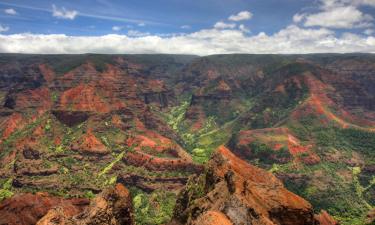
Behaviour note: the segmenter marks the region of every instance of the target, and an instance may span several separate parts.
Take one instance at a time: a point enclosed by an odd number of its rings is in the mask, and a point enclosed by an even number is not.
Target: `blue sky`
[[[52,33],[61,33],[69,35],[100,35],[113,33],[112,26],[124,28],[117,32],[125,34],[129,29],[135,29],[156,34],[169,33],[190,32],[211,27],[217,22],[241,11],[248,11],[255,15],[250,22],[245,20],[244,24],[250,27],[253,32],[261,32],[272,33],[279,30],[292,21],[292,17],[302,9],[311,5],[311,0],[268,0],[264,1],[254,0],[209,0],[201,1],[179,0],[128,0],[124,1],[116,0],[81,0],[77,1],[45,0],[31,1],[27,0],[7,1],[1,0],[0,5],[2,13],[0,20],[2,25],[12,28],[5,32],[9,34],[27,32],[48,34]],[[59,9],[63,7],[67,10],[79,12],[73,20],[60,18],[52,16],[53,4]],[[16,16],[5,13],[5,9],[13,9],[17,12]],[[143,27],[138,25],[144,23]]]
[[[206,0],[202,1],[182,0],[70,0],[40,0],[36,1],[24,0],[0,0],[0,52],[45,53],[83,53],[87,52],[114,53],[190,53],[203,55],[207,54],[240,52],[249,53],[288,53],[333,52],[375,52],[374,24],[375,10],[375,0]],[[73,46],[85,42],[93,44],[80,48]],[[120,44],[122,48],[117,48],[107,41]],[[136,48],[134,44],[143,45]],[[35,46],[27,46],[34,42]],[[53,45],[61,42],[60,46]],[[278,46],[271,47],[270,43]]]

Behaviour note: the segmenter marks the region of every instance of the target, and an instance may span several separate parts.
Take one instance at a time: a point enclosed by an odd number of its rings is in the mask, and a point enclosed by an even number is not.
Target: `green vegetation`
[[[297,136],[301,140],[313,140],[320,147],[320,151],[318,148],[318,153],[324,153],[324,150],[331,148],[338,149],[343,152],[347,152],[351,153],[354,150],[363,154],[368,157],[365,157],[366,163],[375,163],[375,153],[374,149],[375,143],[375,137],[374,133],[358,129],[352,128],[347,128],[345,129],[339,128],[333,125],[322,126],[318,121],[317,117],[311,115],[305,117],[301,119],[300,123],[293,123],[289,126],[291,129]]]
[[[220,129],[217,129],[218,126],[216,122],[217,118],[213,116],[207,118],[202,125],[201,129],[195,131],[191,131],[185,119],[185,113],[189,106],[189,100],[184,100],[186,101],[182,101],[181,105],[174,107],[170,110],[169,114],[166,115],[166,119],[171,128],[175,130],[179,134],[183,141],[184,148],[188,150],[192,155],[194,161],[199,163],[203,163],[208,161],[214,149],[216,149],[220,145],[225,143],[230,137],[231,122],[225,125]]]
[[[55,91],[53,92],[52,93],[51,97],[53,102],[57,102],[59,98],[59,93]]]
[[[312,141],[318,146],[314,149],[323,159],[328,155],[337,155],[335,160],[331,162],[323,161],[315,166],[306,166],[302,169],[295,171],[308,177],[315,177],[318,173],[325,177],[317,178],[325,180],[318,182],[311,181],[298,184],[291,182],[287,182],[286,185],[289,189],[307,199],[314,205],[317,210],[324,209],[326,210],[344,225],[362,225],[366,214],[370,208],[374,207],[374,196],[368,192],[373,186],[373,176],[369,175],[362,175],[363,173],[359,167],[348,167],[347,163],[352,159],[354,154],[358,154],[362,155],[364,160],[367,165],[371,165],[375,163],[375,153],[374,149],[375,143],[375,136],[373,133],[358,129],[352,128],[343,129],[338,127],[333,123],[322,125],[319,121],[319,116],[310,115],[303,118],[299,121],[294,121],[288,125],[293,132],[302,141]],[[329,185],[324,188],[320,185]]]
[[[47,119],[47,122],[44,128],[46,132],[49,132],[51,129],[51,119]]]
[[[135,216],[136,224],[141,225],[149,225],[164,224],[170,221],[173,214],[173,210],[176,202],[176,194],[162,190],[157,190],[149,194],[135,188],[130,188],[133,198],[133,204],[135,211]]]
[[[1,189],[0,190],[0,202],[7,198],[9,198],[13,196],[13,192],[11,191],[13,179],[9,178],[11,179],[9,179],[3,184]]]
[[[188,110],[189,102],[190,98],[189,100],[183,101],[180,106],[177,106],[172,108],[167,116],[168,125],[174,130],[178,131],[179,129],[179,127],[182,123],[184,119],[187,108]]]
[[[114,165],[120,161],[121,161],[121,160],[124,156],[125,155],[125,151],[117,155],[114,161],[113,161],[102,170],[98,175],[98,177],[101,177],[108,173],[113,167]]]
[[[275,162],[280,162],[289,161],[292,157],[287,147],[283,147],[279,150],[275,150],[271,148],[267,145],[263,143],[255,142],[251,142],[249,147],[251,150],[252,159],[256,158],[257,160],[258,158],[261,163],[271,164]]]
[[[0,151],[0,159],[4,157],[6,155],[13,149],[13,145],[14,145],[16,141],[20,139],[31,135],[34,130],[40,123],[46,119],[46,114],[45,114],[38,118],[34,121],[28,124],[24,127],[21,129],[17,130],[14,132],[6,139],[4,141],[1,145],[2,145],[2,151]]]
[[[51,55],[47,58],[45,59],[47,62],[52,68],[56,73],[58,75],[62,75],[86,63],[86,62],[90,62],[94,65],[96,70],[100,72],[104,72],[106,68],[106,64],[113,64],[114,62],[114,57],[109,55],[89,54],[85,54],[87,55],[69,55],[69,57],[65,57],[60,55]]]
[[[90,189],[88,192],[87,190],[84,194],[84,197],[88,199],[92,199],[96,196],[95,195]]]

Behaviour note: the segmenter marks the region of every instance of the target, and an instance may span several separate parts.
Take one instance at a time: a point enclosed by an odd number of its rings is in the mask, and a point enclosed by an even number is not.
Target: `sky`
[[[130,54],[135,53],[162,53],[208,55],[214,54],[247,53],[264,54],[262,53],[287,54],[318,53],[333,52],[338,53],[361,52],[375,53],[375,0],[180,0],[19,0],[0,0],[0,52],[7,53],[75,54],[82,53]]]

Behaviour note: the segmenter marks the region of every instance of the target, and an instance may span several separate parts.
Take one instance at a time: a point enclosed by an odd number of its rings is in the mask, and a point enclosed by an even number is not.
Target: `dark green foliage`
[[[256,142],[252,142],[248,145],[251,150],[251,155],[252,155],[251,159],[258,159],[262,163],[271,164],[275,162],[277,162],[281,163],[289,161],[292,157],[287,147],[283,147],[279,150],[275,150],[266,145],[267,144]]]
[[[135,216],[136,224],[141,225],[149,225],[164,224],[170,221],[176,201],[176,196],[174,193],[168,192],[164,190],[158,190],[151,193],[146,193],[138,189],[134,188],[130,188],[133,198],[133,204],[135,211]]]
[[[370,157],[375,158],[375,134],[372,132],[368,132],[356,129],[350,128],[349,129],[345,129],[339,130],[339,135],[349,143],[353,148],[354,149],[363,153],[367,155],[370,155]]]
[[[317,116],[310,115],[303,118],[298,123],[293,123],[289,126],[293,132],[301,140],[313,140],[317,147],[316,151],[323,159],[326,155],[337,152],[342,156],[335,162],[322,162],[319,164],[311,167],[307,170],[297,171],[311,177],[316,170],[322,170],[327,180],[325,183],[329,180],[331,184],[322,191],[319,191],[320,187],[313,183],[298,184],[291,182],[287,182],[286,186],[291,190],[305,198],[311,202],[317,210],[324,209],[337,218],[342,224],[349,225],[362,225],[365,215],[370,207],[369,204],[374,204],[374,197],[370,194],[372,186],[369,186],[374,176],[366,176],[362,173],[357,174],[353,172],[353,179],[344,181],[342,177],[337,175],[337,171],[347,171],[350,169],[345,162],[350,161],[354,152],[362,154],[367,165],[375,163],[375,136],[373,133],[358,129],[352,128],[343,129],[335,126],[334,124],[330,124],[322,126]],[[368,189],[363,189],[368,186]]]

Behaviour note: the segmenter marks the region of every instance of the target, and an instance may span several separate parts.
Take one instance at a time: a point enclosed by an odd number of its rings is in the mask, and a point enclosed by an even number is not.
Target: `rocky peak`
[[[201,224],[200,222],[209,218],[213,221],[220,221],[220,224],[257,224],[261,225],[266,224],[305,225],[318,223],[318,220],[314,218],[313,208],[309,202],[285,189],[283,185],[275,176],[268,172],[251,165],[235,156],[230,150],[223,146],[219,147],[209,163],[206,174],[194,178],[189,182],[185,190],[180,194],[175,211],[175,221],[184,224]],[[332,220],[325,219],[332,223],[321,223],[324,224],[334,224]],[[327,218],[331,219],[328,214],[324,214]],[[205,222],[204,224],[214,224]]]

